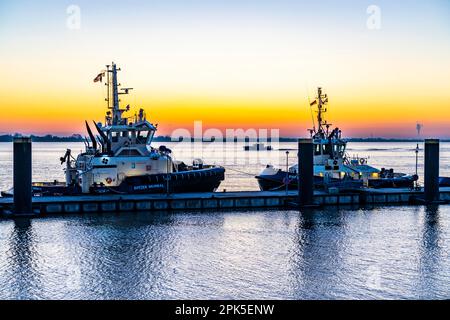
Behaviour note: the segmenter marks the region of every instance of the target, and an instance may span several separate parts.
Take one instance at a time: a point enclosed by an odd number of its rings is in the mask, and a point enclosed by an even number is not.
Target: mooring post
[[[313,204],[314,188],[313,177],[314,173],[313,160],[313,143],[312,139],[298,139],[298,166],[299,174],[298,178],[299,204],[300,206],[311,205]]]
[[[13,141],[13,186],[14,208],[13,213],[18,215],[27,214],[32,214],[32,149],[31,138],[27,137],[16,137]]]
[[[424,183],[424,187],[425,201],[430,202],[439,201],[439,139],[425,139],[425,165],[424,172],[425,176]]]

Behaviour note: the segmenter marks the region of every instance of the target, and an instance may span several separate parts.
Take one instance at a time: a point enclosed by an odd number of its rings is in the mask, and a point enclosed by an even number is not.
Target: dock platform
[[[275,192],[263,191],[244,191],[238,192],[188,193],[167,195],[163,194],[146,194],[120,195],[116,194],[100,195],[33,197],[33,213],[46,214],[77,213],[136,211],[154,211],[219,209],[256,208],[282,208],[288,203],[297,200],[298,195],[297,191],[279,191]],[[417,191],[406,189],[367,189],[352,193],[340,193],[334,194],[318,191],[314,192],[314,203],[318,205],[360,205],[371,204],[375,205],[406,204],[418,203],[414,199],[423,196],[423,191]],[[0,198],[0,214],[6,214],[12,210],[13,198]],[[450,203],[450,188],[440,188],[440,200],[444,203]]]

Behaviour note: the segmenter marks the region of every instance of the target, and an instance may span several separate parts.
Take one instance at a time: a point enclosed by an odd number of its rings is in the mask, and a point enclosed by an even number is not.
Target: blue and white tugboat
[[[128,94],[131,88],[122,88],[119,93],[117,75],[118,69],[113,62],[93,80],[100,83],[106,77],[108,108],[104,122],[92,123],[93,131],[86,120],[86,128],[90,139],[85,138],[85,151],[74,158],[69,148],[61,159],[61,164],[66,163],[65,174],[66,184],[49,182],[33,183],[33,195],[99,194],[110,193],[130,194],[137,193],[157,193],[212,192],[216,190],[224,178],[225,169],[219,166],[205,165],[200,159],[196,159],[189,165],[173,159],[171,150],[165,146],[153,147],[151,142],[158,127],[147,120],[144,110],[140,109],[138,113],[130,117],[124,115],[131,107],[121,108],[119,96],[123,94]],[[13,190],[2,192],[2,196],[12,196]]]
[[[327,111],[326,107],[328,103],[328,95],[322,93],[322,89],[318,88],[317,98],[310,103],[311,106],[317,105],[317,127],[313,122],[313,129],[309,129],[314,146],[314,182],[316,188],[326,188],[335,187],[341,190],[365,187],[380,188],[410,188],[414,187],[414,182],[418,180],[418,175],[408,175],[400,173],[396,173],[391,169],[377,169],[369,165],[367,158],[353,157],[349,157],[346,152],[346,146],[347,142],[342,138],[342,132],[337,128],[331,129],[331,125],[324,120],[324,115]],[[298,189],[298,165],[291,166],[287,172],[267,164],[267,167],[256,177],[261,190],[266,191],[273,190],[294,189]]]

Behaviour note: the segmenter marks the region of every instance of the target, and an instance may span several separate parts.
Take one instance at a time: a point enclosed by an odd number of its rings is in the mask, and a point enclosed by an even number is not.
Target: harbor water
[[[221,184],[219,190],[236,191],[253,191],[259,189],[255,178],[268,163],[286,170],[286,151],[290,152],[288,158],[289,166],[297,164],[297,142],[282,142],[272,145],[276,151],[243,151],[244,143],[209,143],[200,144],[192,143],[154,142],[156,146],[165,145],[173,150],[175,160],[183,161],[187,164],[191,164],[194,158],[202,158],[206,164],[223,165],[226,169],[226,179]],[[415,174],[415,153],[416,143],[411,142],[373,143],[362,143],[350,142],[347,147],[347,151],[350,156],[368,157],[368,163],[377,168],[393,168],[396,172]],[[70,148],[75,156],[84,149],[83,143],[33,143],[33,181],[64,181],[64,175],[63,171],[65,164],[61,165],[59,159],[66,152],[66,148]],[[12,186],[12,143],[0,143],[0,190],[5,190]],[[441,142],[440,157],[440,173],[444,176],[450,176],[450,142]],[[420,143],[420,148],[418,166],[418,173],[423,181],[423,167],[424,145]]]
[[[43,217],[38,219],[0,220],[0,299],[285,299],[450,299],[450,205],[434,206],[328,207],[312,211],[282,210],[248,210],[158,213],[139,213],[64,215]],[[204,146],[202,155],[206,163],[225,164],[227,171],[221,190],[258,190],[254,177],[268,162],[285,167],[287,149],[290,165],[296,162],[296,143],[281,143],[275,148],[283,151],[243,152],[242,144],[210,148]],[[415,143],[348,143],[348,153],[368,157],[371,165],[408,173],[415,173]],[[33,143],[33,180],[63,180],[62,167],[58,161],[68,146],[75,153],[84,147],[78,143]],[[0,143],[0,190],[12,185],[12,143]],[[192,162],[191,144],[163,143],[173,150],[177,159]],[[450,176],[450,143],[441,143],[441,175]],[[419,174],[423,175],[423,150],[419,155]]]

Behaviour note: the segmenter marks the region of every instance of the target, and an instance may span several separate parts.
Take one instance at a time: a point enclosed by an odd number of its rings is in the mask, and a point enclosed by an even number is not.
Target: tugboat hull
[[[118,193],[123,194],[146,194],[165,193],[169,190],[170,193],[207,192],[212,192],[216,190],[224,179],[224,175],[225,169],[221,167],[216,167],[212,168],[185,171],[166,174],[146,175],[127,177],[119,186],[113,187],[108,187],[104,185],[95,185],[90,188],[90,194],[96,194]],[[59,184],[47,183],[33,183],[33,196],[50,196],[73,195],[82,195],[80,186],[67,186]],[[13,189],[1,192],[1,197],[13,197]]]
[[[414,176],[404,176],[402,177],[369,179],[368,186],[372,188],[410,188],[414,187],[414,183],[418,178]],[[271,191],[284,190],[286,187],[286,171],[279,170],[275,175],[260,175],[256,177],[261,191]],[[323,177],[318,176],[314,176],[314,184],[316,189],[323,189],[325,186],[330,187],[337,187],[342,190],[360,188],[364,185],[362,180],[349,180],[331,179],[325,183]],[[288,183],[288,190],[298,190],[298,180],[296,174],[289,174]],[[448,183],[450,184],[450,179],[448,179]]]
[[[442,187],[450,187],[450,177],[440,177],[439,180],[439,186]]]
[[[91,187],[91,193],[99,194],[110,193],[142,194],[148,193],[152,194],[169,192],[174,193],[205,192],[212,192],[216,190],[224,179],[224,175],[225,169],[220,167],[214,167],[216,168],[194,170],[178,172],[167,174],[145,175],[141,176],[127,177],[118,187],[95,186]]]
[[[286,181],[288,185],[288,190],[298,190],[298,180],[296,174],[289,174],[286,180],[286,171],[279,170],[276,174],[272,175],[262,175],[256,176],[259,186],[261,191],[277,191],[286,189]],[[346,179],[344,180],[332,178],[325,183],[324,178],[319,176],[314,176],[314,185],[316,189],[323,189],[326,187],[337,187],[343,190],[348,190],[362,187],[362,181],[358,180],[350,180]]]

